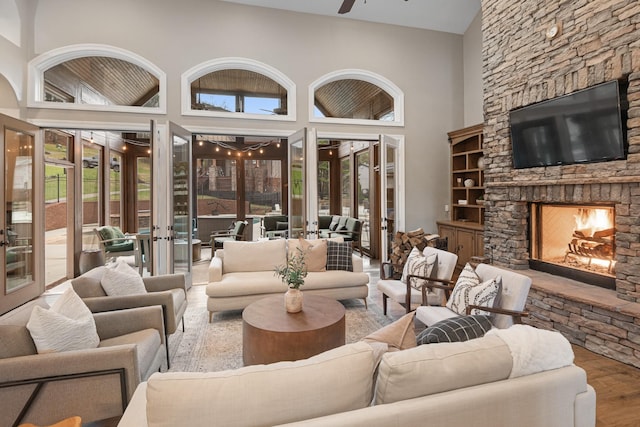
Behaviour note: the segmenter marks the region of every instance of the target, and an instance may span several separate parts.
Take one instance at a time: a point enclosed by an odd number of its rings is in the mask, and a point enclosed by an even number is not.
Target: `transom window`
[[[365,70],[341,70],[323,76],[309,86],[309,121],[317,122],[349,123],[367,125],[383,125],[400,126],[404,124],[404,94],[399,88],[385,78]]]
[[[182,105],[183,115],[249,118],[268,120],[295,120],[295,84],[281,72],[265,64],[245,58],[221,58],[197,65],[182,75],[182,88],[183,92]]]
[[[34,58],[29,64],[29,106],[44,108],[53,108],[134,112],[142,109],[150,113],[166,113],[166,74],[142,57],[121,49],[104,45],[76,45],[53,50]]]

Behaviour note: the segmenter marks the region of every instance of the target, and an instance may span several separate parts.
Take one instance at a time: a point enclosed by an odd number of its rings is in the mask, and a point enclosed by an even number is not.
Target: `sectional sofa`
[[[217,249],[211,260],[209,268],[209,283],[206,289],[208,311],[212,322],[214,312],[243,309],[251,303],[265,297],[284,293],[288,289],[274,273],[275,267],[286,264],[289,249],[299,241],[295,239],[278,239],[253,242],[225,242],[223,250]],[[306,293],[334,298],[338,300],[349,299],[363,299],[366,305],[369,277],[363,270],[362,258],[352,253],[351,260],[353,271],[340,270],[310,271],[305,279],[305,283],[301,289]]]
[[[503,426],[542,427],[558,426],[595,427],[595,390],[587,384],[585,371],[572,364],[573,356],[570,344],[558,333],[520,325],[525,331],[515,342],[536,342],[523,353],[519,353],[512,337],[489,333],[483,337],[464,342],[429,344],[393,352],[382,342],[348,344],[305,360],[244,367],[236,370],[204,373],[158,373],[138,387],[118,427],[165,427],[183,425],[194,427],[237,426],[360,426],[364,427],[415,426],[443,427],[460,426],[488,427]],[[558,345],[558,337],[565,342]]]

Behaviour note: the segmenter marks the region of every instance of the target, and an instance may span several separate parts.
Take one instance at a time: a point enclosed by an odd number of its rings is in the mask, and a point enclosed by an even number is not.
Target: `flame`
[[[613,227],[613,213],[612,209],[588,208],[580,208],[577,215],[574,215],[576,225],[576,229],[581,231],[588,236],[592,236],[595,232],[608,229]]]

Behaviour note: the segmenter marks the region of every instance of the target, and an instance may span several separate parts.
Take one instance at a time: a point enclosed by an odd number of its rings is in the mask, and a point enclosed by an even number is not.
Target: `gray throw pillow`
[[[340,270],[353,271],[352,254],[352,247],[351,242],[336,242],[328,239],[327,244],[327,270]]]
[[[448,342],[461,342],[481,337],[492,328],[490,317],[485,315],[472,315],[468,316],[461,316],[443,320],[432,325],[421,332],[416,339],[418,345],[433,343]]]

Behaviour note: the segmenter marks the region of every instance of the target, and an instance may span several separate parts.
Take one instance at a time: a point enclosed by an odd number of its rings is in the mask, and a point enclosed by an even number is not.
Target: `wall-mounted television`
[[[626,112],[624,87],[617,81],[611,81],[560,97],[527,106],[510,111],[510,123],[514,168],[524,168],[608,161],[626,158],[626,137],[625,132]]]

